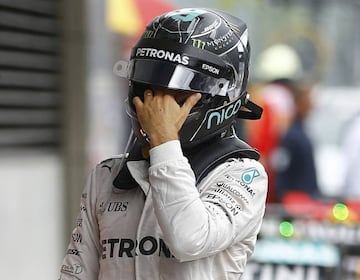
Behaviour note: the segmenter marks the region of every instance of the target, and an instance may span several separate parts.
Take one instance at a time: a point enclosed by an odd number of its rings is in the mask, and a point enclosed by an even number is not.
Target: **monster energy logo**
[[[235,31],[236,32],[240,33],[241,31],[238,25],[236,25],[232,23],[228,22],[229,25],[231,29]]]
[[[155,30],[146,30],[144,33],[143,37],[146,38],[152,38],[155,32],[153,31]]]
[[[199,39],[192,39],[192,43],[194,47],[202,49],[204,49],[206,44],[205,43],[205,42]]]

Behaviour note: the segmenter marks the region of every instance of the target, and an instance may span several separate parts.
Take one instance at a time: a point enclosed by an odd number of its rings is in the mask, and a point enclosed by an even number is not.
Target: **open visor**
[[[148,59],[137,59],[135,58],[130,61],[128,72],[128,79],[136,82],[154,85],[155,86],[159,86],[177,90],[191,91],[215,95],[226,96],[228,89],[233,86],[230,81],[224,78],[217,78],[189,68],[181,64],[176,64],[163,61]]]

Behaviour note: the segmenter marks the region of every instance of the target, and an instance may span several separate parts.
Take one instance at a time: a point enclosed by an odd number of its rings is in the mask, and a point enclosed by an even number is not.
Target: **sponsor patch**
[[[139,240],[135,240],[130,238],[113,238],[105,239],[101,241],[102,246],[102,259],[120,258],[124,257],[131,258],[135,257],[139,255],[158,255],[159,257],[172,258],[174,257],[165,243],[163,239],[150,236],[145,236]]]
[[[247,171],[242,174],[241,179],[245,184],[251,184],[254,179],[255,178],[259,176],[260,176],[260,175],[259,171],[255,168],[253,168]]]
[[[214,191],[215,192],[208,193],[206,197],[205,198],[209,201],[218,202],[215,204],[217,204],[221,207],[227,209],[227,211],[233,215],[233,216],[237,216],[242,209],[242,206],[236,203],[236,202],[231,196],[227,194],[227,192],[219,188]]]
[[[136,57],[142,57],[153,58],[162,60],[166,60],[172,62],[181,63],[179,64],[188,65],[189,63],[189,57],[185,55],[183,55],[169,51],[160,49],[150,48],[137,48],[136,51]]]
[[[74,234],[73,232],[71,236],[73,241],[73,242],[78,243],[82,243],[82,235],[80,233],[76,232],[74,232]]]
[[[79,256],[81,252],[77,249],[73,249],[69,248],[67,251],[67,254],[70,255],[74,255]]]
[[[218,182],[217,181],[216,186],[222,189],[227,191],[229,193],[236,196],[246,203],[247,204],[249,204],[249,200],[236,188],[224,182]]]
[[[81,274],[83,270],[82,266],[79,264],[75,264],[67,265],[63,264],[61,268],[61,272],[75,275]]]

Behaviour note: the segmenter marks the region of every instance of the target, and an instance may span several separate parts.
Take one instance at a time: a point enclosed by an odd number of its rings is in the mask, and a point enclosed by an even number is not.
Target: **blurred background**
[[[293,279],[360,279],[360,236],[359,217],[360,131],[359,117],[360,111],[360,1],[356,0],[105,0],[0,0],[0,213],[1,217],[0,246],[0,273],[2,279],[57,279],[61,262],[79,209],[79,200],[87,175],[95,164],[106,158],[123,152],[130,129],[124,106],[127,90],[127,82],[114,74],[114,66],[119,61],[128,59],[130,49],[147,22],[160,13],[177,8],[197,6],[222,9],[242,18],[248,25],[252,50],[249,88],[252,98],[264,106],[264,120],[250,123],[242,121],[238,123],[238,133],[262,152],[262,160],[270,173],[281,170],[288,158],[279,147],[294,115],[294,102],[283,89],[273,88],[271,81],[282,79],[298,81],[302,91],[309,93],[312,106],[304,121],[305,131],[312,145],[319,192],[317,196],[298,190],[278,199],[276,187],[276,174],[271,182],[267,211],[256,249],[243,279]]]

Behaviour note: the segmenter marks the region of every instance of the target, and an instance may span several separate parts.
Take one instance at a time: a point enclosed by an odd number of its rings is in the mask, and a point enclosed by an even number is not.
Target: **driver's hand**
[[[179,139],[179,132],[191,110],[200,99],[202,94],[198,93],[184,93],[164,90],[157,90],[153,91],[149,89],[144,91],[144,102],[138,97],[133,97],[133,102],[135,106],[139,122],[143,131],[146,133],[150,140],[151,147],[154,147],[168,141]]]

